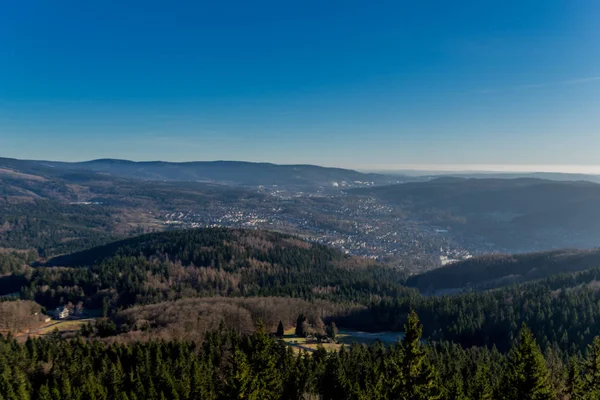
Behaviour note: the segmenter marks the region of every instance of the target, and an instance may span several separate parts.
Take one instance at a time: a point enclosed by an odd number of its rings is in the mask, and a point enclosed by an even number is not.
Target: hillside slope
[[[216,228],[161,232],[143,235],[50,260],[46,267],[37,267],[22,293],[24,298],[33,299],[47,307],[53,307],[67,301],[75,302],[84,301],[92,308],[99,308],[106,297],[113,307],[126,307],[136,304],[145,304],[188,297],[209,296],[273,296],[296,297],[307,299],[324,298],[339,301],[357,301],[376,296],[397,296],[411,290],[402,285],[406,277],[405,272],[394,268],[378,265],[369,260],[348,256],[332,248],[300,240],[292,236],[263,231]]]
[[[423,293],[432,293],[471,288],[483,288],[496,287],[548,277],[552,275],[581,271],[586,269],[600,266],[600,248],[591,250],[565,250],[515,255],[490,255],[474,258],[453,264],[415,276],[410,277],[407,281],[408,286],[417,288]]]
[[[64,256],[57,257],[49,261],[49,265],[70,267],[92,265],[112,257],[135,257],[142,256],[147,258],[156,257],[174,262],[179,262],[186,266],[225,268],[235,270],[246,267],[249,259],[280,265],[288,265],[301,263],[306,266],[317,267],[325,263],[343,260],[346,256],[334,249],[302,241],[288,235],[264,231],[218,228],[200,228],[202,229],[179,230],[148,234],[118,241],[102,246]]]
[[[428,224],[440,226],[449,229],[451,234],[482,243],[489,243],[491,247],[509,252],[529,252],[571,247],[586,248],[598,246],[597,238],[600,233],[600,184],[581,181],[553,181],[529,178],[513,179],[482,179],[440,178],[425,182],[417,182],[363,189],[356,189],[353,193],[375,196],[384,201],[405,207],[418,219]]]

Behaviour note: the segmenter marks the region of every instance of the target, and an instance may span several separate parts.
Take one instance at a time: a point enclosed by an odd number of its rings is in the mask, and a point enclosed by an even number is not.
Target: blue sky
[[[511,168],[600,165],[600,2],[593,0],[553,1],[328,1],[90,1],[0,1],[0,156],[60,160],[79,160],[108,157],[142,160],[210,160],[219,159],[321,164],[368,169],[407,167],[474,168],[482,165]]]

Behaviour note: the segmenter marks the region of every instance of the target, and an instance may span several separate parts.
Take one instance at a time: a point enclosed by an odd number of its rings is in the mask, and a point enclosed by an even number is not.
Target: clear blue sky
[[[246,1],[69,1],[28,0],[0,2],[0,156],[61,160],[78,160],[107,157],[141,160],[210,160],[219,159],[321,164],[363,168],[402,165],[600,165],[600,2],[596,0],[444,1]]]

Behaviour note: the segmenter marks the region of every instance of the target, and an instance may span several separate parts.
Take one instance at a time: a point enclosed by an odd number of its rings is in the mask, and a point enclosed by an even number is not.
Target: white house
[[[62,307],[58,307],[55,312],[55,317],[58,319],[65,319],[69,317],[70,313],[69,309],[67,307],[63,306]]]

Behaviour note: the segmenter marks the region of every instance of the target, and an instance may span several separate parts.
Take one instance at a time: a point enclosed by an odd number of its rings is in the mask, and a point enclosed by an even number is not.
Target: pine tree
[[[129,397],[126,392],[118,391],[117,394],[116,399],[119,400],[130,400]]]
[[[347,399],[351,388],[352,382],[350,382],[346,374],[342,363],[340,354],[343,354],[343,347],[340,353],[334,353],[330,355],[327,361],[320,386],[320,391],[323,395],[324,400],[341,399]]]
[[[227,372],[224,390],[224,398],[231,399],[257,399],[253,392],[253,380],[252,371],[246,356],[242,350],[237,347],[233,352],[230,362],[230,367]]]
[[[7,400],[17,400],[18,398],[15,393],[11,384],[8,370],[5,370],[0,376],[0,393],[2,393]]]
[[[456,400],[467,400],[467,397],[465,395],[464,383],[460,374],[456,373],[446,379],[444,382],[445,390],[446,388],[445,398]]]
[[[144,383],[141,378],[139,374],[136,374],[135,377],[132,382],[132,389],[133,389],[136,396],[136,397],[141,398],[145,398],[146,396],[146,391]],[[141,363],[138,367],[139,368],[141,367]]]
[[[19,400],[30,400],[29,390],[30,392],[29,382],[24,372],[20,369],[16,369],[13,374],[13,384],[15,388],[15,394]]]
[[[282,321],[279,321],[279,323],[277,329],[276,336],[282,338],[284,336],[285,330],[284,332],[284,327]]]
[[[370,400],[381,400],[385,399],[385,378],[382,369],[382,364],[381,359],[376,358],[370,362],[366,369],[367,370],[362,372],[365,373],[365,387],[361,394],[362,394],[363,398]]]
[[[391,394],[391,398],[411,400],[431,400],[439,398],[439,391],[437,385],[437,378],[435,369],[428,360],[426,351],[421,342],[422,330],[422,326],[415,311],[412,309],[408,316],[407,322],[405,326],[405,334],[400,346],[396,348],[394,355],[392,355],[392,369],[390,378],[394,383],[390,386],[392,390]]]
[[[585,380],[584,384],[585,390],[592,398],[600,398],[600,338],[596,337],[591,345],[589,345],[584,365],[585,369]]]
[[[520,400],[548,400],[554,398],[549,380],[549,375],[544,358],[531,332],[523,323],[518,342],[511,350],[509,357],[509,364],[503,387],[504,397],[507,400],[519,399]]]
[[[50,400],[52,399],[50,391],[47,385],[45,384],[41,386],[38,392],[38,395],[37,399],[40,400]]]
[[[56,386],[55,385],[52,389],[51,393],[52,397],[53,400],[62,400],[62,396],[58,387]],[[92,394],[85,397],[86,398],[91,399],[95,399],[95,397],[93,397],[93,393],[90,393]]]
[[[72,392],[70,379],[66,376],[63,376],[60,383],[61,389],[61,393],[63,397],[63,398],[67,399],[72,397]]]
[[[249,338],[248,355],[248,360],[251,366],[255,378],[253,381],[257,397],[266,400],[279,398],[281,394],[282,383],[281,374],[277,367],[277,348],[278,342],[274,342],[265,332],[264,327],[260,326],[258,330]]]
[[[584,390],[584,383],[581,377],[580,372],[580,367],[579,362],[577,358],[573,357],[570,362],[568,371],[567,382],[567,392],[570,400],[585,400],[587,396]]]
[[[489,369],[486,364],[477,364],[475,374],[470,384],[469,391],[469,398],[476,400],[491,400],[493,396],[493,391],[489,379]]]
[[[545,355],[546,364],[549,372],[549,378],[552,392],[554,393],[556,397],[563,398],[566,391],[565,385],[567,368],[565,368],[561,351],[557,343],[553,343],[551,346],[547,347]]]

